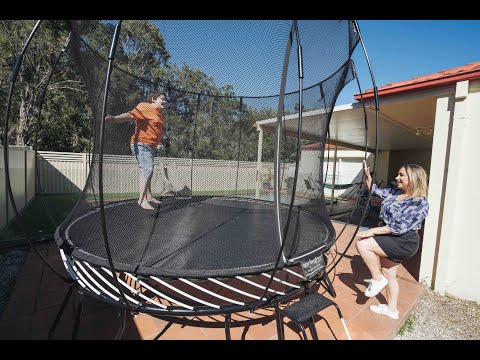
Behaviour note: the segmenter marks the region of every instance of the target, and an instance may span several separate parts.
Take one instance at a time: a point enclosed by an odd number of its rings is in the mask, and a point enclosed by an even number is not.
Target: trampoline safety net
[[[304,180],[310,176],[322,183],[324,148],[328,126],[336,98],[344,86],[353,79],[351,56],[358,41],[352,20],[308,21],[252,20],[244,21],[174,20],[70,21],[71,38],[67,48],[68,57],[74,61],[87,91],[91,108],[92,146],[88,178],[80,200],[56,233],[57,244],[68,254],[97,266],[108,266],[106,240],[116,270],[151,276],[202,278],[257,274],[274,269],[279,258],[278,267],[302,264],[314,275],[316,260],[335,242],[335,231],[328,216],[323,191],[315,193],[306,189]],[[151,92],[165,93],[166,104],[154,140],[145,156],[153,157],[153,176],[146,176],[137,162],[148,161],[132,152],[132,142],[142,142],[137,131],[150,125],[138,104],[151,102]],[[160,204],[150,202],[152,209],[145,209],[138,202],[143,177],[150,181],[152,195]],[[314,160],[302,155],[304,145],[320,143],[320,150]],[[105,121],[105,116],[130,113],[139,108],[134,119],[115,122]],[[315,120],[304,124],[300,118],[307,115]],[[274,124],[275,133],[268,131],[264,124]],[[116,33],[119,41],[112,43]]]

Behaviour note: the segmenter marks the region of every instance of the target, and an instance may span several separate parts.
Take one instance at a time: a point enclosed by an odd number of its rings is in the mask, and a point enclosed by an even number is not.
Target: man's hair
[[[401,167],[405,168],[406,174],[409,180],[409,190],[410,196],[415,197],[427,196],[428,187],[427,180],[427,174],[424,168],[418,165],[414,164],[406,164]]]
[[[152,101],[153,99],[157,99],[157,98],[162,95],[165,96],[167,95],[163,92],[161,91],[151,91],[147,97],[148,101]]]

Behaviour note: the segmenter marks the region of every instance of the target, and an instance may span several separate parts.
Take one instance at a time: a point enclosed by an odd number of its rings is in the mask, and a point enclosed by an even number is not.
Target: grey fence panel
[[[2,146],[0,146],[0,231],[7,223],[7,200],[5,184],[4,165],[4,151]]]
[[[27,203],[34,197],[36,193],[35,182],[35,152],[33,151],[27,151],[26,154],[26,199]]]
[[[34,153],[33,151],[23,148],[9,147],[8,155],[10,184],[18,212],[22,211],[27,204],[35,195]],[[15,213],[7,192],[5,175],[4,154],[4,147],[0,146],[0,208],[0,230],[4,227],[15,217]]]

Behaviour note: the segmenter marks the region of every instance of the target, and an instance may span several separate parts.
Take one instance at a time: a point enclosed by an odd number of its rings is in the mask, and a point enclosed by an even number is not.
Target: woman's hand
[[[370,169],[371,168],[367,166],[366,160],[363,160],[363,168],[366,179],[370,179],[371,181]]]
[[[363,168],[365,176],[365,183],[369,190],[370,190],[372,182],[372,178],[370,174],[370,167],[367,166],[366,160],[363,160]]]
[[[376,234],[371,230],[373,229],[366,229],[368,230],[358,231],[356,235],[356,236],[362,239],[372,237]]]

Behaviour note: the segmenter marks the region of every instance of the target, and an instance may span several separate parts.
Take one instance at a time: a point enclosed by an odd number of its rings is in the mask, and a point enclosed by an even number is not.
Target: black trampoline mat
[[[177,198],[163,198],[160,205],[154,210],[143,210],[135,200],[112,203],[105,205],[105,212],[108,241],[116,270],[148,275],[201,278],[256,274],[273,269],[279,253],[280,244],[276,233],[274,203],[251,199],[216,197],[199,197]],[[329,218],[324,217],[294,208],[286,240],[285,253],[288,258],[297,258],[302,256],[325,251],[335,234]],[[95,265],[108,267],[99,208],[77,215],[67,224],[61,226],[59,233],[60,239],[73,243],[74,249],[72,255]],[[288,206],[281,206],[282,228],[287,220]],[[281,260],[280,267],[285,266]]]

